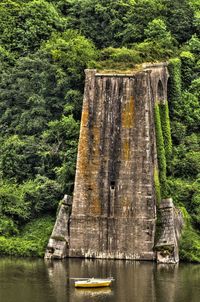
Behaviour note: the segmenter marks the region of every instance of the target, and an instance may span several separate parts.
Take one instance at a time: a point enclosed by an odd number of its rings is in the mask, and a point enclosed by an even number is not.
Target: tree
[[[121,34],[125,27],[126,22],[125,19],[126,15],[130,13],[133,9],[135,0],[93,0],[84,0],[86,1],[78,0],[66,0],[61,6],[62,12],[67,16],[68,24],[72,29],[76,29],[82,34],[93,41],[97,47],[101,49],[101,48],[109,46],[119,46],[123,38]]]
[[[72,108],[68,106],[66,107],[65,112],[67,116],[63,115],[61,119],[53,121],[49,123],[48,128],[43,134],[43,138],[46,150],[44,155],[46,159],[46,168],[49,164],[49,171],[55,172],[57,176],[58,181],[61,185],[64,192],[71,193],[72,185],[74,181],[76,161],[77,149],[77,145],[79,133],[79,124],[74,119],[72,114],[68,115]]]
[[[147,60],[156,60],[169,58],[176,51],[174,40],[171,34],[167,29],[166,25],[164,21],[158,18],[159,19],[154,19],[147,24],[147,26],[144,31],[144,36],[147,38],[142,42],[134,45],[137,51],[138,50],[139,51],[141,56],[147,58]]]
[[[38,53],[29,57],[25,57],[18,60],[14,67],[3,70],[0,76],[0,126],[0,130],[4,135],[7,134],[39,135],[44,129],[50,120],[59,116],[62,112],[64,104],[64,96],[67,92],[68,84],[66,78],[62,76],[56,66],[50,63],[48,59],[44,57],[42,58]],[[60,77],[62,77],[62,85],[60,82]]]
[[[0,4],[0,43],[8,50],[15,53],[17,57],[21,55],[26,55],[39,49],[41,42],[46,40],[50,37],[52,32],[58,31],[62,31],[65,26],[65,21],[59,14],[53,5],[49,3],[44,0],[38,0],[28,1],[25,3],[21,1],[3,0]]]
[[[3,223],[1,224],[2,230],[3,231],[0,231],[5,233],[5,224],[7,225],[9,232],[17,233],[18,232],[16,224],[16,222],[20,222],[23,223],[29,219],[30,219],[31,215],[31,203],[30,201],[26,201],[24,200],[22,191],[20,187],[7,181],[8,182],[1,182],[0,191],[0,215],[3,219]]]
[[[163,6],[162,15],[164,18],[168,28],[171,32],[175,39],[181,43],[185,42],[191,37],[194,32],[194,27],[193,23],[194,17],[194,9],[188,0],[181,0],[183,1],[177,0],[170,1],[168,0],[161,0],[161,2]]]
[[[158,0],[135,0],[133,4],[132,5],[132,9],[128,11],[128,12],[124,18],[124,29],[120,34],[122,37],[123,44],[127,43],[142,42],[144,39],[144,31],[148,24],[150,22],[154,19],[159,18],[163,8],[162,2]]]
[[[162,19],[156,18],[158,19],[154,19],[147,24],[147,26],[144,31],[144,34],[147,40],[156,41],[166,41],[167,44],[171,44],[172,40],[172,38],[171,34],[167,29],[167,27],[165,23]]]
[[[33,179],[37,174],[41,172],[42,166],[42,161],[41,157],[39,153],[39,149],[38,142],[32,137],[27,137],[20,139],[18,135],[13,135],[4,140],[0,148],[1,154],[0,165],[1,175],[2,179],[11,181],[15,183],[21,183],[29,179]]]
[[[9,66],[14,64],[15,60],[14,61],[14,56],[7,50],[2,46],[0,46],[0,67],[1,69],[8,68]]]
[[[76,31],[72,30],[68,30],[61,34],[56,34],[52,35],[51,39],[42,45],[42,50],[45,55],[50,57],[50,60],[54,63],[59,67],[58,69],[61,74],[66,74],[69,80],[69,84],[71,88],[77,89],[77,87],[83,87],[83,73],[85,68],[89,66],[96,60],[98,55],[97,51],[92,42],[81,35]]]

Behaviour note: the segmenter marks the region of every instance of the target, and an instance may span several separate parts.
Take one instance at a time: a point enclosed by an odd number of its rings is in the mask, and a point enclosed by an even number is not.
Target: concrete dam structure
[[[158,169],[154,115],[155,102],[164,104],[167,99],[167,86],[168,76],[167,64],[143,65],[140,69],[127,74],[111,73],[99,73],[95,70],[86,70],[86,76],[78,153],[73,201],[71,211],[66,224],[66,215],[62,224],[62,215],[58,215],[59,225],[58,236],[51,236],[47,249],[46,258],[78,257],[145,260],[152,260],[156,258],[155,244],[156,222],[157,217],[156,208],[156,197],[154,179],[154,174]],[[168,258],[168,262],[177,262],[177,238],[175,230],[176,223],[172,203],[166,202],[172,209],[169,219],[170,228],[166,219],[162,235],[162,245],[168,244],[168,238],[175,249]],[[59,234],[65,234],[64,241],[60,239]],[[159,256],[160,262],[165,262],[164,257]],[[165,212],[164,205],[161,212]],[[54,227],[54,235],[56,231]]]

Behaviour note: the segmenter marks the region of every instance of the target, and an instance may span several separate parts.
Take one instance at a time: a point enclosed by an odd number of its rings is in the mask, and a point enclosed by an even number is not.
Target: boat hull
[[[88,282],[89,283],[85,282],[84,283],[82,282],[75,282],[75,287],[78,288],[93,288],[106,287],[110,286],[111,282],[112,281],[106,281],[102,282],[90,282],[92,283]]]

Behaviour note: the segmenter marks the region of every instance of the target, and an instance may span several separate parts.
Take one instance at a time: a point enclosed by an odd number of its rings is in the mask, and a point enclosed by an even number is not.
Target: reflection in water
[[[47,272],[45,268],[43,260],[28,260],[18,259],[4,258],[0,258],[0,302],[18,302],[29,301],[31,302],[46,301],[46,293],[48,293],[49,298],[48,302],[54,302],[52,290],[49,285],[49,281]]]
[[[159,264],[156,268],[154,275],[155,293],[157,300],[156,298],[156,302],[161,294],[162,297],[162,301],[165,302],[171,302],[175,301],[176,291],[177,281],[176,283],[179,264]]]
[[[86,296],[87,297],[96,297],[101,296],[99,297],[104,297],[108,295],[113,295],[113,290],[112,292],[111,288],[90,288],[86,289],[76,288],[75,291],[75,296],[80,297]]]
[[[56,261],[51,261],[45,260],[45,262],[47,270],[49,277],[50,284],[52,288],[54,288],[55,301],[62,301],[63,297],[68,297],[68,301],[70,301],[69,298],[69,290],[67,290],[69,287],[67,283],[68,279],[69,281],[68,268],[68,262]]]
[[[181,302],[199,302],[200,292],[199,281],[200,283],[200,265],[183,264],[177,265],[165,265],[146,262],[99,260],[92,260],[70,259],[63,261],[51,261],[3,258],[0,258],[0,302],[84,302],[88,301],[101,302]],[[104,278],[113,276],[115,280],[110,288],[85,289],[75,289],[74,282],[71,278],[88,277],[97,277]]]

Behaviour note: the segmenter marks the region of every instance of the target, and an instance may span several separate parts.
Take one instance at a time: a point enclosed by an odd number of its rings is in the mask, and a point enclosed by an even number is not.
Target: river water
[[[169,265],[159,265],[149,262],[141,262],[125,261],[69,259],[65,261],[52,261],[34,260],[7,258],[0,258],[0,302],[88,302],[93,301],[100,302],[150,302],[154,301],[159,302],[200,302],[200,265],[189,264]],[[80,277],[108,277],[113,276],[115,280],[111,288],[93,289],[75,289],[71,278]]]

